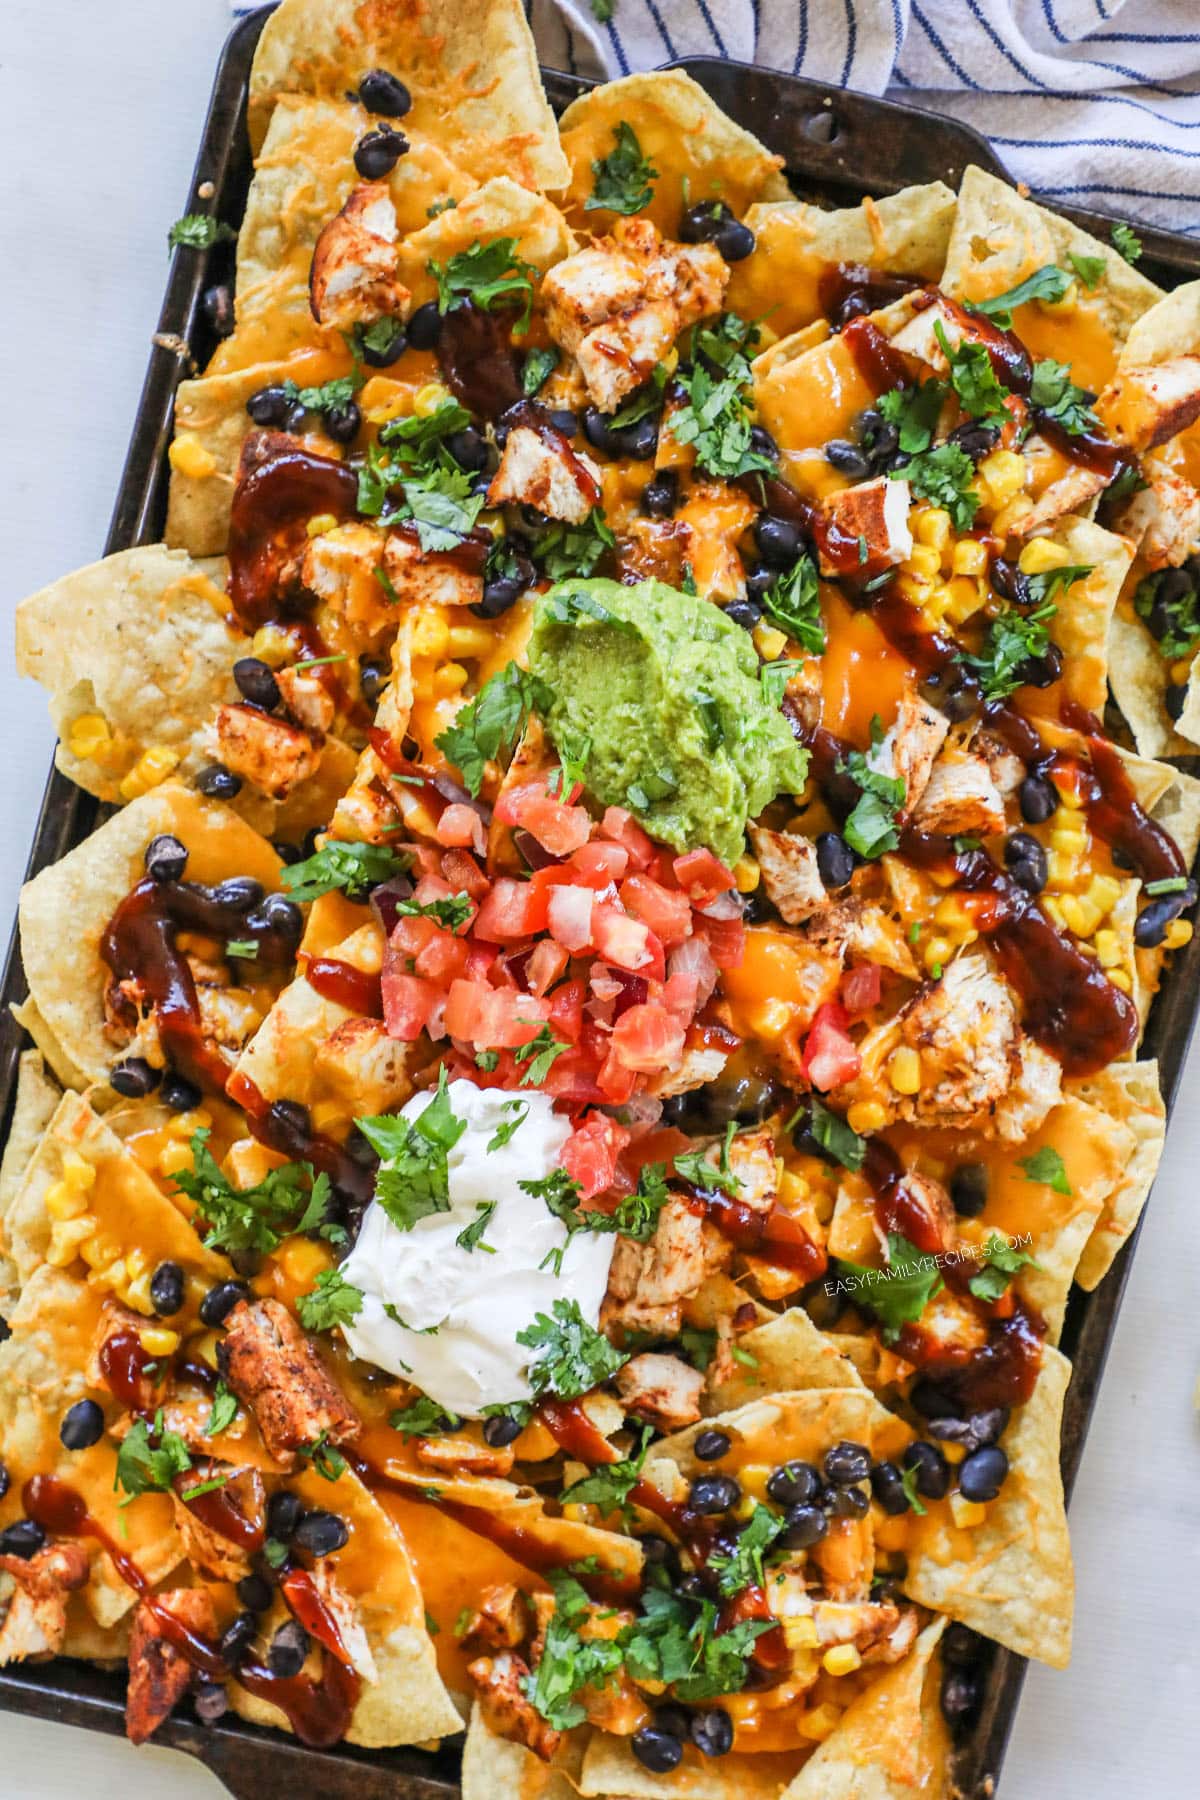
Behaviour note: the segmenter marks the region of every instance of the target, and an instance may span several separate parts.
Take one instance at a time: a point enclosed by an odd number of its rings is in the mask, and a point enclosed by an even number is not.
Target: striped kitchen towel
[[[1048,201],[1088,206],[1176,230],[1200,233],[1200,0],[526,0],[543,63],[589,75],[614,77],[689,55],[714,55],[747,61],[955,115],[988,135],[1011,173]]]

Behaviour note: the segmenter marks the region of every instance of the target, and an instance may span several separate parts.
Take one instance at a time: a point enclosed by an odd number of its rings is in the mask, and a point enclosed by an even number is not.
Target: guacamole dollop
[[[799,793],[807,777],[807,753],[795,740],[774,693],[763,687],[757,655],[748,635],[713,604],[652,579],[633,585],[597,578],[561,581],[538,600],[529,648],[530,669],[552,695],[543,716],[561,757],[576,769],[589,792],[603,804],[626,807],[654,837],[679,851],[706,845],[730,865],[742,854],[746,826],[780,791]]]

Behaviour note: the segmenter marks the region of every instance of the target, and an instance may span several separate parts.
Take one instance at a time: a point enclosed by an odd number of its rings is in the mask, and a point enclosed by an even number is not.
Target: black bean
[[[977,1708],[979,1697],[979,1684],[972,1676],[962,1670],[948,1669],[943,1676],[940,1695],[941,1710],[948,1723],[955,1725],[966,1719]]]
[[[235,315],[233,293],[228,284],[220,283],[207,288],[202,297],[202,309],[207,322],[216,335],[223,338],[231,335],[235,326]]]
[[[315,1557],[320,1557],[337,1551],[347,1543],[349,1538],[349,1528],[339,1515],[323,1510],[313,1510],[304,1513],[293,1534],[294,1540],[299,1547]]]
[[[726,618],[746,631],[753,631],[763,618],[763,609],[756,601],[747,598],[732,601],[724,609]]]
[[[869,1450],[862,1444],[851,1441],[840,1441],[826,1453],[823,1463],[824,1474],[827,1481],[838,1486],[849,1486],[868,1479],[871,1473],[872,1461]]]
[[[740,1484],[730,1476],[703,1476],[694,1481],[689,1492],[688,1505],[691,1510],[704,1516],[720,1514],[734,1508],[741,1496]]]
[[[827,1516],[820,1506],[813,1504],[799,1504],[789,1508],[786,1515],[784,1531],[780,1540],[781,1544],[788,1549],[806,1549],[821,1541],[827,1534],[829,1528]]]
[[[1000,427],[975,420],[968,420],[956,427],[949,435],[948,440],[960,449],[976,464],[980,461],[999,443]]]
[[[774,461],[778,460],[779,450],[777,442],[766,428],[760,425],[753,425],[750,432],[750,449],[759,455]]]
[[[420,350],[432,350],[437,344],[441,333],[442,321],[437,302],[429,301],[416,309],[408,321],[407,331],[409,344]]]
[[[803,548],[803,540],[797,526],[790,521],[767,514],[759,516],[754,529],[755,539],[760,553],[766,563],[778,569],[788,569],[795,563]]]
[[[729,1752],[733,1745],[734,1729],[729,1714],[720,1708],[714,1708],[694,1714],[691,1720],[691,1734],[693,1743],[706,1757],[719,1757]]]
[[[142,1098],[151,1093],[160,1080],[161,1073],[141,1057],[129,1057],[114,1065],[110,1070],[109,1083],[117,1093],[127,1098]]]
[[[326,410],[323,416],[324,430],[336,443],[347,445],[353,442],[362,427],[362,412],[355,400],[348,400]]]
[[[1043,823],[1053,815],[1060,803],[1057,790],[1047,778],[1036,774],[1030,774],[1023,778],[1018,789],[1018,802],[1023,819],[1030,824]]]
[[[1196,884],[1190,881],[1186,887],[1175,892],[1154,898],[1140,912],[1134,926],[1135,943],[1144,948],[1156,947],[1161,943],[1170,924],[1195,903],[1197,897]]]
[[[864,1516],[869,1509],[870,1497],[866,1489],[859,1486],[829,1486],[822,1491],[821,1503],[825,1511],[834,1517],[850,1518]]]
[[[590,406],[585,409],[582,422],[584,435],[588,443],[594,448],[606,454],[614,456],[621,454],[619,434],[613,431],[608,419],[595,406]]]
[[[855,864],[854,854],[844,837],[837,832],[829,831],[819,834],[816,840],[816,849],[818,869],[823,885],[828,889],[837,889],[846,885],[853,875]]]
[[[60,1439],[66,1449],[74,1451],[86,1449],[97,1443],[103,1434],[105,1423],[102,1408],[93,1400],[85,1398],[72,1405],[63,1417],[60,1426]]]
[[[202,1097],[199,1087],[174,1071],[168,1071],[163,1078],[160,1096],[164,1104],[171,1110],[177,1112],[190,1111],[199,1105]]]
[[[652,1533],[648,1533],[639,1539],[645,1563],[650,1566],[667,1566],[676,1560],[675,1548],[668,1540]]]
[[[578,415],[574,410],[565,408],[549,409],[547,416],[552,427],[569,440],[574,439],[578,434],[580,427]]]
[[[1056,644],[1049,644],[1042,655],[1028,657],[1017,666],[1016,675],[1022,684],[1045,690],[1061,678],[1063,664],[1063,652]]]
[[[266,1517],[267,1529],[270,1536],[284,1542],[290,1541],[305,1511],[300,1496],[285,1487],[272,1494],[267,1504]]]
[[[917,1469],[916,1488],[923,1497],[936,1500],[944,1497],[949,1488],[949,1466],[938,1446],[926,1440],[916,1440],[905,1448],[902,1459],[905,1468]]]
[[[231,1280],[217,1284],[208,1290],[199,1306],[199,1315],[204,1325],[215,1328],[223,1324],[227,1316],[239,1302],[249,1297],[249,1290],[244,1282]]]
[[[643,490],[640,502],[641,511],[648,516],[661,518],[672,517],[677,501],[677,479],[674,471],[665,471],[657,475]]]
[[[358,342],[363,361],[369,366],[377,368],[390,367],[403,355],[408,346],[408,334],[403,324],[398,321],[379,321],[388,325],[387,335],[383,336],[377,329],[374,333],[374,343],[367,340],[366,335],[360,333]]]
[[[1177,722],[1185,709],[1189,691],[1187,683],[1179,684],[1173,682],[1168,684],[1164,696],[1165,709],[1170,719]]]
[[[238,914],[249,912],[261,902],[264,896],[263,885],[252,877],[231,877],[217,884],[210,891],[212,900],[219,907]]]
[[[188,858],[188,850],[178,839],[169,834],[159,834],[153,838],[147,847],[144,857],[145,872],[155,881],[161,883],[180,880],[183,876]]]
[[[484,583],[481,601],[473,605],[471,610],[481,617],[494,618],[501,616],[513,606],[527,585],[521,575],[500,575],[492,578]]]
[[[989,576],[992,587],[998,595],[1014,604],[1027,604],[1029,595],[1028,579],[1020,571],[1015,562],[995,556],[989,564]]]
[[[263,427],[282,427],[289,411],[293,403],[289,390],[281,384],[270,384],[253,392],[246,403],[246,410],[254,423]]]
[[[368,72],[361,80],[358,87],[358,98],[367,111],[379,116],[402,117],[408,113],[412,104],[411,94],[403,81],[389,71],[381,69],[375,69]]]
[[[283,426],[286,431],[293,434],[301,434],[308,428],[308,410],[303,403],[298,400],[290,405],[284,417]]]
[[[789,1508],[811,1502],[820,1490],[821,1480],[819,1470],[810,1462],[793,1460],[773,1470],[766,1483],[766,1492],[769,1498],[777,1504]]]
[[[366,181],[377,181],[386,178],[410,147],[405,134],[385,125],[364,135],[356,145],[353,158],[356,170]]]
[[[488,446],[484,436],[475,426],[468,426],[449,435],[445,441],[451,455],[462,468],[474,472],[484,469],[488,460]]]
[[[941,1442],[951,1442],[961,1445],[968,1454],[996,1441],[1002,1434],[1008,1423],[1009,1408],[997,1407],[976,1413],[967,1418],[930,1418],[928,1426],[930,1436]]]
[[[641,1728],[631,1739],[631,1749],[637,1760],[650,1771],[657,1774],[669,1773],[679,1765],[683,1754],[683,1744],[679,1738],[655,1723]]]
[[[959,1488],[968,1501],[987,1502],[996,1497],[1008,1474],[1009,1465],[1006,1453],[998,1445],[988,1445],[967,1456],[958,1469]]]
[[[274,671],[266,662],[256,657],[242,657],[234,663],[232,672],[234,681],[239,691],[245,699],[269,712],[280,705],[281,695]]]
[[[297,1620],[291,1619],[281,1624],[272,1637],[267,1651],[267,1662],[272,1674],[285,1679],[299,1674],[308,1655],[310,1642],[308,1633]]]
[[[871,1483],[874,1496],[885,1512],[892,1516],[898,1516],[909,1510],[910,1502],[904,1487],[902,1473],[896,1462],[884,1461],[877,1464],[872,1472]]]
[[[708,1429],[699,1434],[693,1444],[693,1453],[697,1459],[706,1462],[719,1461],[728,1454],[731,1448],[731,1440],[727,1433],[716,1429]]]
[[[746,581],[747,594],[753,601],[761,601],[778,579],[778,572],[765,562],[758,562],[747,572]]]
[[[230,1669],[235,1669],[246,1659],[257,1631],[257,1620],[253,1613],[247,1611],[238,1614],[225,1629],[218,1640],[218,1653],[223,1663]]]
[[[734,217],[728,205],[722,201],[710,199],[696,203],[684,212],[680,225],[680,240],[686,243],[712,242],[720,228]]]
[[[226,800],[231,799],[239,793],[243,784],[241,778],[220,763],[212,763],[200,770],[194,778],[194,784],[199,792],[207,797]]]
[[[0,1532],[0,1555],[11,1555],[29,1561],[46,1543],[46,1533],[38,1523],[29,1519],[21,1519],[11,1524]]]
[[[195,1690],[193,1696],[193,1705],[200,1722],[207,1725],[215,1723],[224,1716],[228,1709],[228,1696],[225,1688],[218,1682],[203,1682]]]
[[[1043,891],[1048,879],[1048,860],[1045,850],[1038,840],[1027,832],[1014,832],[1007,839],[1004,846],[1004,862],[1014,881],[1032,895]]]
[[[985,1163],[972,1162],[958,1165],[951,1176],[950,1194],[956,1213],[962,1217],[972,1218],[980,1215],[986,1207],[988,1195],[988,1173]]]
[[[232,1249],[228,1254],[229,1260],[237,1275],[248,1280],[260,1273],[264,1262],[264,1253],[260,1250],[248,1248]]]
[[[824,454],[830,465],[854,481],[864,480],[871,472],[868,458],[861,449],[846,439],[832,439],[824,445]]]
[[[726,263],[733,263],[743,260],[752,254],[756,246],[755,233],[741,221],[733,220],[722,224],[712,240]]]
[[[653,458],[657,449],[659,426],[659,418],[655,415],[647,415],[634,423],[611,433],[617,445],[616,454],[638,461],[645,461]]]
[[[364,657],[360,659],[359,679],[362,698],[368,705],[375,706],[390,677],[390,671],[385,663],[376,658]]]
[[[257,1614],[267,1611],[272,1604],[273,1592],[272,1584],[260,1573],[252,1572],[239,1580],[236,1585],[236,1591],[241,1604],[247,1611]]]
[[[163,1317],[172,1316],[180,1310],[184,1302],[185,1284],[184,1270],[175,1261],[164,1261],[154,1270],[149,1287],[149,1296],[156,1315]]]
[[[955,1621],[947,1627],[940,1646],[943,1662],[952,1667],[959,1668],[975,1667],[980,1661],[985,1651],[985,1644],[980,1635],[964,1624]]]
[[[245,925],[249,931],[261,934],[272,933],[289,943],[299,941],[304,929],[303,914],[298,904],[285,894],[277,892],[266,896],[261,906],[246,915]]]
[[[483,1421],[482,1434],[486,1443],[493,1448],[503,1448],[515,1441],[523,1429],[519,1418],[509,1414],[494,1414]]]
[[[947,672],[943,682],[936,684],[931,682],[923,685],[930,687],[934,704],[953,722],[959,723],[964,721],[977,711],[981,703],[981,691],[978,679],[971,671],[961,667],[955,667]]]
[[[310,1116],[307,1108],[298,1102],[287,1100],[277,1100],[269,1107],[268,1118],[273,1130],[279,1137],[286,1154],[303,1157],[311,1142],[312,1132]]]

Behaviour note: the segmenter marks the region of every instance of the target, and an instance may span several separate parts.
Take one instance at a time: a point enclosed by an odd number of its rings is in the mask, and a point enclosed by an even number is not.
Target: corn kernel
[[[1086,897],[1105,914],[1111,911],[1121,897],[1121,886],[1115,877],[1104,875],[1094,875],[1086,891]]]
[[[101,1292],[109,1291],[118,1292],[122,1289],[126,1281],[126,1266],[123,1258],[118,1258],[91,1270],[87,1277],[88,1285]]]
[[[1077,851],[1090,835],[1085,817],[1082,812],[1067,811],[1061,814],[1050,834],[1050,842],[1052,847],[1068,851]]]
[[[1058,850],[1052,850],[1047,860],[1048,878],[1049,885],[1056,889],[1065,889],[1071,887],[1075,881],[1079,865],[1077,857]]]
[[[120,1255],[120,1245],[110,1236],[93,1235],[82,1252],[84,1260],[94,1269],[101,1269],[115,1262]]]
[[[1058,299],[1040,298],[1037,303],[1043,310],[1053,315],[1063,316],[1075,311],[1078,301],[1078,284],[1072,280]]]
[[[1116,932],[1110,929],[1097,931],[1093,940],[1098,960],[1103,968],[1111,969],[1119,965],[1122,956],[1120,940]]]
[[[358,396],[358,401],[368,421],[374,424],[382,424],[406,413],[409,407],[410,395],[408,386],[378,374],[367,381]]]
[[[1034,503],[1031,497],[1024,493],[1019,493],[993,516],[992,529],[994,535],[1005,536],[1014,529],[1018,522],[1032,511]]]
[[[206,1108],[198,1107],[176,1115],[167,1128],[171,1136],[188,1142],[198,1129],[212,1127],[212,1115]]]
[[[187,1144],[176,1142],[168,1142],[159,1153],[156,1162],[157,1171],[165,1177],[171,1177],[182,1171],[191,1169],[193,1162],[191,1150]]]
[[[308,521],[306,527],[306,535],[310,540],[337,528],[338,518],[333,513],[323,513],[312,516]]]
[[[495,648],[495,639],[491,630],[484,624],[474,625],[455,624],[448,628],[447,653],[453,657],[474,659],[487,656]]]
[[[922,605],[926,598],[929,584],[906,571],[902,571],[895,579],[895,586],[901,596],[916,605]]]
[[[988,565],[987,547],[977,539],[962,538],[955,542],[952,553],[951,566],[953,575],[978,577],[986,573]]]
[[[847,1110],[846,1119],[852,1130],[861,1135],[868,1135],[882,1129],[887,1122],[888,1114],[881,1102],[871,1100],[853,1102]]]
[[[950,894],[939,901],[934,910],[934,921],[944,929],[958,931],[969,930],[973,928],[972,918],[957,894]]]
[[[1182,919],[1176,919],[1169,924],[1163,939],[1164,946],[1170,950],[1179,949],[1191,941],[1194,928],[1190,922]]]
[[[928,508],[920,511],[914,518],[912,524],[913,534],[919,544],[932,547],[940,554],[946,547],[950,537],[951,521],[949,513],[942,508]]]
[[[268,663],[275,669],[291,661],[295,653],[292,638],[276,624],[269,624],[260,628],[254,635],[251,648],[255,657]]]
[[[1021,572],[1028,575],[1043,573],[1066,566],[1070,559],[1068,551],[1061,545],[1045,537],[1034,537],[1023,546],[1018,559],[1018,565]]]
[[[155,1310],[149,1292],[153,1272],[147,1269],[128,1281],[123,1296],[126,1303],[134,1310],[148,1317],[153,1316]]]
[[[918,1052],[911,1047],[903,1046],[894,1051],[888,1063],[888,1075],[892,1086],[899,1094],[914,1095],[919,1091],[921,1084],[921,1064]]]
[[[1116,986],[1127,994],[1132,994],[1132,981],[1127,971],[1123,969],[1114,969],[1109,972],[1108,979]]]
[[[982,585],[976,578],[965,575],[952,575],[946,585],[947,600],[946,615],[954,624],[962,624],[980,610],[985,598]]]
[[[63,1179],[54,1183],[46,1193],[44,1205],[48,1216],[53,1220],[63,1221],[79,1217],[87,1210],[87,1200],[85,1195]]]
[[[936,937],[929,940],[923,948],[922,957],[925,968],[930,971],[939,966],[943,967],[952,957],[955,947],[951,940],[944,937]]]
[[[784,1169],[777,1177],[777,1193],[780,1200],[786,1205],[793,1208],[805,1205],[811,1199],[811,1190],[809,1182],[796,1171]]]
[[[800,1735],[813,1741],[820,1742],[828,1738],[838,1725],[841,1719],[843,1710],[831,1703],[825,1702],[802,1714],[797,1723],[797,1730]]]
[[[742,856],[733,867],[733,874],[737,891],[743,893],[753,893],[759,886],[761,873],[757,861],[749,856]]]
[[[276,1253],[277,1259],[287,1280],[296,1285],[307,1285],[314,1281],[318,1273],[329,1267],[330,1258],[324,1246],[302,1237],[288,1238],[280,1245]]]
[[[216,457],[193,434],[183,433],[174,438],[168,449],[169,462],[174,471],[190,479],[203,479],[213,474],[217,467]]]
[[[81,759],[96,759],[112,748],[112,737],[107,722],[101,714],[81,714],[70,726],[68,734],[68,743],[72,754]]]
[[[844,1675],[854,1672],[862,1665],[862,1657],[857,1648],[851,1643],[833,1645],[825,1653],[822,1659],[822,1665],[826,1672],[834,1677]]]
[[[415,395],[413,410],[419,417],[428,417],[438,411],[442,404],[452,398],[448,389],[441,383],[431,382],[419,389]]]
[[[767,999],[752,1009],[749,1022],[757,1035],[772,1041],[783,1035],[793,1018],[793,1008],[785,1001],[777,999]]]
[[[95,1221],[89,1214],[78,1218],[53,1222],[46,1259],[51,1267],[66,1268],[80,1252],[80,1246],[90,1238],[95,1229]]]
[[[127,801],[140,797],[158,785],[172,773],[180,759],[180,752],[165,746],[157,746],[144,752],[132,769],[119,784],[119,792],[122,798]]]
[[[1067,925],[1060,900],[1056,897],[1043,894],[1041,902],[1044,910],[1059,930],[1067,930]]]
[[[788,1648],[793,1650],[815,1648],[818,1642],[818,1636],[815,1623],[810,1615],[790,1618],[786,1617],[782,1620],[784,1636]]]
[[[469,678],[468,672],[462,664],[449,661],[436,670],[432,678],[432,688],[434,696],[443,697],[458,692],[467,685]]]
[[[151,1357],[166,1357],[174,1354],[180,1343],[180,1333],[168,1328],[159,1326],[139,1329],[138,1337],[142,1347]]]
[[[410,647],[412,656],[439,659],[447,653],[450,633],[448,623],[439,612],[426,609],[418,614],[413,625]]]
[[[949,1504],[955,1524],[961,1529],[972,1529],[982,1524],[986,1517],[986,1508],[984,1503],[968,1501],[957,1489],[951,1494]]]
[[[933,545],[917,542],[903,565],[911,572],[932,581],[940,572],[940,552]]]
[[[765,661],[774,661],[782,656],[786,648],[787,639],[785,634],[777,628],[761,623],[754,628],[752,639],[759,654]]]
[[[967,1452],[963,1445],[950,1442],[943,1442],[939,1446],[946,1461],[952,1465],[957,1464],[964,1460]]]
[[[978,466],[978,477],[986,497],[997,507],[1003,506],[1012,500],[1024,487],[1026,473],[1024,459],[1018,452],[999,449],[990,453]]]

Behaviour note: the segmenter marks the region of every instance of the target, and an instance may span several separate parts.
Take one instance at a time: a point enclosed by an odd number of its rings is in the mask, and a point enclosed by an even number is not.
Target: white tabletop
[[[130,430],[166,272],[165,230],[190,199],[187,186],[216,58],[229,24],[226,0],[5,0],[0,56],[0,340],[5,346],[0,455],[0,590],[6,619],[20,596],[100,553]],[[1194,1617],[1200,1588],[1200,1434],[1191,1401],[1200,1339],[1193,1183],[1200,1154],[1200,1051],[1193,1055],[1114,1344],[1071,1513],[1078,1582],[1075,1657],[1069,1673],[1030,1672],[1000,1792],[1014,1800],[1124,1800],[1130,1792],[1176,1800],[1195,1792],[1200,1745],[1200,1638]],[[213,1777],[181,1755],[0,1714],[1,1791],[12,1800],[94,1800],[209,1800],[222,1791]],[[8,776],[0,784],[0,920],[11,918],[53,743],[42,694],[12,674],[7,624],[0,662],[0,716]]]

